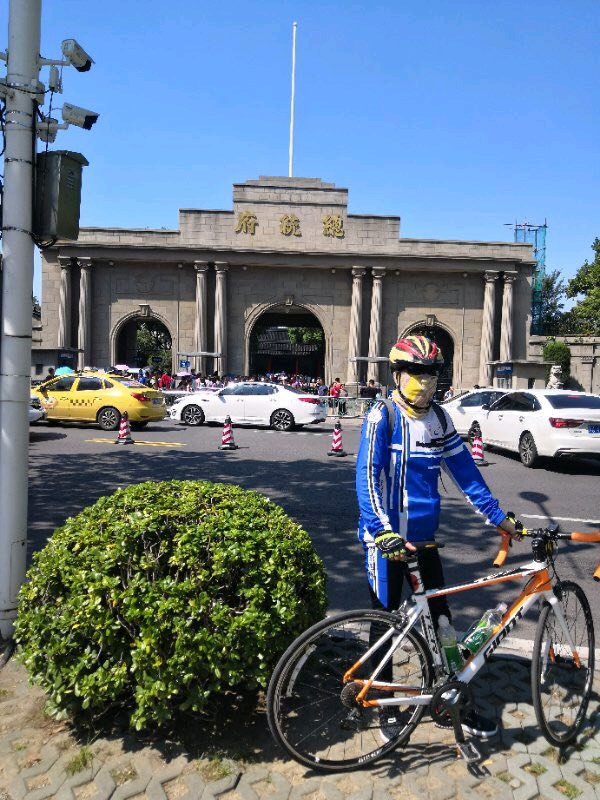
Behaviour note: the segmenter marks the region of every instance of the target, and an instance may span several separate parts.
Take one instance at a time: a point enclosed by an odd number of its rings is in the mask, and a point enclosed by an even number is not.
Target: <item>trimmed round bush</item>
[[[56,530],[43,550],[36,554],[21,592],[16,630],[21,656],[33,680],[47,692],[52,710],[78,717],[84,712],[95,717],[116,706],[128,709],[130,724],[137,729],[169,720],[177,710],[204,711],[218,693],[265,687],[276,660],[293,638],[324,615],[326,606],[325,571],[307,533],[278,506],[260,494],[236,486],[199,481],[169,481],[140,483],[104,497]]]

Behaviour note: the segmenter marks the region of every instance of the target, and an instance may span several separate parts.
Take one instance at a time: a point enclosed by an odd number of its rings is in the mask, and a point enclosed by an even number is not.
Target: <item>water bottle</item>
[[[455,672],[460,670],[463,665],[463,659],[458,647],[457,636],[453,627],[446,616],[440,616],[438,622],[438,636],[446,657],[446,659],[450,672]]]
[[[493,609],[486,611],[478,622],[474,623],[469,629],[460,643],[469,650],[473,654],[477,652],[481,647],[490,637],[494,628],[501,623],[502,618],[507,609],[506,603],[500,603]]]

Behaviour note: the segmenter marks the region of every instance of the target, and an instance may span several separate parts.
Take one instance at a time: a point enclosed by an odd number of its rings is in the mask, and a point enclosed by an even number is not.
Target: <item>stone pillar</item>
[[[84,366],[92,366],[91,361],[91,272],[92,262],[91,258],[83,257],[77,259],[77,263],[80,268],[80,282],[79,301],[78,324],[78,368],[82,370]]]
[[[222,354],[220,358],[215,359],[218,371],[221,376],[227,372],[227,316],[226,293],[226,274],[229,268],[227,262],[215,262],[216,277],[215,300],[214,331],[214,344],[215,352]]]
[[[71,271],[72,261],[70,257],[59,257],[58,261],[61,269],[59,302],[58,317],[58,348],[65,348],[71,346]]]
[[[194,268],[196,272],[195,317],[195,347],[197,351],[207,351],[208,347],[207,338],[207,272],[209,267],[208,262],[202,261],[194,261]],[[202,374],[206,374],[206,357],[196,357],[195,362],[195,368]]]
[[[497,272],[489,271],[484,272],[485,286],[480,352],[479,385],[485,387],[491,385],[491,367],[489,363],[492,359],[493,355],[493,350],[495,299],[495,282],[498,276]]]
[[[500,357],[501,361],[507,362],[513,359],[512,345],[513,333],[513,284],[518,274],[505,272],[504,275],[503,298],[501,328]]]
[[[356,267],[352,269],[352,293],[349,336],[348,353],[349,359],[360,356],[360,328],[362,312],[363,279],[366,273],[366,269]],[[349,360],[348,364],[347,381],[348,384],[356,384],[358,381],[358,362]]]
[[[372,269],[373,281],[370,322],[369,358],[373,358],[381,355],[381,326],[382,304],[382,281],[386,273],[384,269]],[[379,380],[379,362],[368,362],[367,379]]]

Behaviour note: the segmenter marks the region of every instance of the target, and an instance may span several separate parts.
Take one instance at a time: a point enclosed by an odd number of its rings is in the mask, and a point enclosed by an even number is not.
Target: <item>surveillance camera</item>
[[[67,59],[78,71],[83,72],[88,71],[91,67],[93,60],[77,42],[75,39],[67,39],[62,41],[62,53]]]
[[[51,117],[43,117],[37,126],[37,137],[44,142],[53,143],[56,139],[58,128],[58,120]]]
[[[62,117],[65,122],[72,124],[85,129],[90,130],[94,123],[98,120],[99,114],[89,110],[64,102],[62,110]]]

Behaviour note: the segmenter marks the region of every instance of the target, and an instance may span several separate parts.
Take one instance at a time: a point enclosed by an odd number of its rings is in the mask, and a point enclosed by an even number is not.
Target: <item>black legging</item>
[[[372,607],[388,611],[396,610],[402,601],[403,587],[404,581],[407,576],[407,565],[401,561],[387,560],[388,579],[389,605],[385,606],[380,602],[375,593],[369,585]],[[441,560],[437,549],[421,550],[417,557],[423,585],[426,590],[442,588],[445,584]],[[437,627],[440,616],[445,615],[450,622],[452,618],[446,596],[428,600],[435,627]]]

